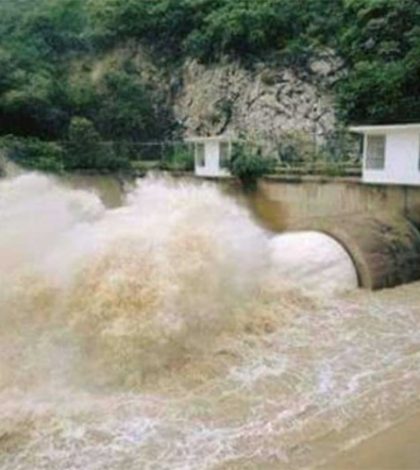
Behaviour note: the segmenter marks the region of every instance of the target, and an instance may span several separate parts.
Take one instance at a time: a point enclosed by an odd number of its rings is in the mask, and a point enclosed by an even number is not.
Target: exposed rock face
[[[183,127],[185,135],[208,135],[229,132],[236,134],[243,132],[249,137],[268,140],[274,143],[286,132],[302,131],[306,133],[323,133],[333,130],[336,124],[335,112],[332,97],[328,89],[337,78],[342,65],[334,56],[327,55],[312,62],[305,71],[296,71],[289,68],[274,67],[259,63],[253,70],[246,69],[236,62],[225,63],[212,66],[204,66],[193,61],[186,64],[183,70],[182,84],[175,95],[174,104],[175,115]]]
[[[137,74],[140,81],[146,84],[153,93],[156,106],[166,116],[166,120],[174,122],[165,139],[173,132],[172,139],[180,137],[179,132],[185,136],[200,135],[217,135],[228,132],[238,135],[242,133],[248,137],[276,146],[285,132],[301,132],[308,136],[330,132],[337,126],[331,86],[339,79],[344,64],[331,52],[320,53],[305,68],[299,67],[293,68],[262,62],[249,69],[237,62],[227,60],[211,65],[203,65],[191,60],[180,67],[167,67],[152,53],[142,46],[132,43],[108,53],[94,64],[79,64],[79,69],[75,68],[73,76],[75,81],[84,75],[80,68],[89,68],[91,81],[99,86],[104,75],[111,70],[118,70],[127,66]]]

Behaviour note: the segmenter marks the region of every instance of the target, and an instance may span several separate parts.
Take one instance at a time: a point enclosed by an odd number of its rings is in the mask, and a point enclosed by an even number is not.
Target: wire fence
[[[106,154],[111,154],[117,157],[126,159],[132,161],[157,162],[163,162],[171,158],[176,154],[187,152],[193,153],[193,149],[191,145],[181,141],[138,142],[122,141],[102,141],[97,143],[97,145],[102,152]],[[73,143],[66,141],[60,143],[65,148],[71,148],[72,144]]]
[[[358,164],[361,160],[361,141],[359,137],[347,132],[314,133],[302,132],[286,132],[279,135],[274,139],[250,139],[244,138],[233,140],[239,145],[246,150],[260,153],[265,156],[269,156],[278,160],[279,164],[286,165],[317,161],[332,161]],[[97,144],[106,153],[110,153],[134,161],[143,161],[160,162],[165,161],[180,153],[194,153],[194,145],[181,140],[171,141],[134,142],[128,141],[102,141]],[[68,146],[69,142],[62,142],[64,147]]]
[[[189,144],[179,141],[141,142],[119,141],[97,141],[88,143],[69,141],[60,141],[59,145],[63,151],[63,157],[67,168],[82,169],[87,168],[115,170],[129,169],[141,172],[153,169],[189,171],[194,169],[194,148]]]
[[[274,139],[267,143],[256,140],[255,145],[265,149],[265,153],[276,158],[283,164],[289,164],[313,161],[360,162],[362,152],[362,141],[359,136],[350,133],[346,131],[336,131],[320,133],[301,132],[284,132]]]
[[[83,142],[65,141],[45,143],[37,143],[26,140],[12,139],[7,146],[9,158],[18,161],[42,159],[44,165],[48,152],[52,162],[60,153],[67,168],[97,168],[116,169],[130,166],[141,171],[150,168],[181,170],[192,170],[194,166],[194,144],[178,140],[174,141],[135,142],[129,141],[89,141]],[[360,138],[347,132],[314,133],[302,132],[286,132],[273,138],[260,139],[244,138],[233,140],[234,153],[237,148],[242,152],[276,159],[276,174],[339,174],[359,175],[361,171],[362,142]]]
[[[286,133],[281,136],[278,143],[270,152],[279,160],[276,169],[276,174],[307,175],[348,176],[360,177],[362,169],[363,140],[358,136],[345,131],[335,131],[326,133]]]

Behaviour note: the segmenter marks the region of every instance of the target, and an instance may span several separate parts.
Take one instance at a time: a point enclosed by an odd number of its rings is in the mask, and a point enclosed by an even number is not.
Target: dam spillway
[[[159,467],[164,469],[273,468],[284,470],[314,467],[352,443],[361,440],[406,416],[417,402],[420,383],[418,285],[375,293],[354,289],[355,271],[348,251],[332,237],[317,233],[275,235],[257,226],[249,212],[215,187],[150,179],[139,182],[117,209],[107,209],[91,191],[71,191],[52,178],[31,174],[0,181],[0,469],[5,470],[46,470],[68,468],[76,470],[134,470]],[[350,275],[326,290],[328,278],[337,277],[334,264]]]
[[[420,279],[420,189],[416,187],[365,185],[358,180],[346,178],[300,178],[290,179],[285,178],[267,178],[260,181],[257,192],[249,204],[259,220],[274,232],[297,231],[314,231],[328,235],[341,244],[351,257],[358,274],[359,286],[368,289],[374,290],[393,287],[415,281]]]
[[[357,272],[360,287],[374,290],[393,287],[420,280],[420,234],[417,228],[408,220],[400,215],[383,216],[363,215],[343,218],[326,218],[311,224],[312,228],[329,235],[340,243],[350,256]]]
[[[314,289],[325,292],[333,291],[337,289],[354,289],[358,287],[358,274],[351,257],[344,247],[332,237],[324,233],[313,231],[302,231],[300,232],[290,232],[273,237],[271,242],[273,266],[278,275],[289,282],[295,283],[305,288]]]
[[[312,203],[304,201],[314,196],[314,182],[307,183],[263,182],[260,186],[255,198],[251,198],[249,206],[261,223],[274,232],[280,232],[271,245],[276,253],[272,260],[278,263],[279,272],[295,281],[300,276],[302,285],[312,285],[312,272],[324,272],[323,281],[325,286],[337,286],[343,278],[343,286],[354,286],[351,272],[356,270],[358,287],[375,290],[392,287],[412,282],[420,279],[420,236],[419,231],[420,209],[416,211],[414,188],[411,188],[409,217],[395,210],[399,203],[394,193],[399,188],[392,188],[389,214],[385,214],[382,206],[378,206],[378,211],[367,210],[360,205],[363,198],[363,190],[366,190],[367,200],[372,201],[372,208],[385,198],[386,191],[382,188],[380,194],[376,195],[375,189],[333,180],[333,183],[319,183],[319,193],[317,197],[318,213],[310,206],[312,217],[307,212],[308,208],[302,210],[295,204],[297,195],[303,207]],[[66,176],[63,181],[66,187],[89,191],[89,188],[95,188],[106,206],[115,209],[123,203],[125,197],[123,187],[120,181],[109,178],[78,175]],[[337,208],[329,202],[337,190],[340,201],[348,194],[344,190],[348,185],[351,191],[352,210],[363,209],[361,213],[353,213],[337,215]],[[7,169],[8,181],[24,176],[24,171],[9,163]],[[290,210],[300,214],[296,220],[291,219]],[[284,250],[274,249],[277,244],[284,245]],[[347,266],[350,259],[354,267]],[[318,246],[315,240],[318,233]],[[328,254],[327,244],[331,249]],[[332,273],[327,280],[328,272]],[[356,189],[358,196],[354,197]],[[281,196],[281,201],[275,200]]]
[[[273,258],[277,267],[277,271],[287,279],[309,288],[324,286],[324,290],[339,288],[353,288],[360,287],[372,290],[390,288],[420,280],[420,233],[414,225],[402,216],[381,217],[365,216],[353,216],[345,219],[329,218],[308,224],[307,230],[286,232],[273,238]]]

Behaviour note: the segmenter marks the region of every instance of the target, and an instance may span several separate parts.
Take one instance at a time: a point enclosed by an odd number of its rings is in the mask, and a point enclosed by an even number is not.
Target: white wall
[[[369,135],[386,135],[385,160],[385,170],[372,170],[366,169],[367,135],[365,136],[363,181],[367,183],[387,184],[420,185],[419,155],[420,151],[420,129],[416,130],[392,130],[369,132]]]
[[[210,141],[205,143],[205,167],[200,167],[196,166],[195,172],[197,176],[210,177],[220,177],[229,176],[229,172],[225,169],[220,168],[219,159],[219,152],[220,154],[219,145],[220,145],[218,141]]]

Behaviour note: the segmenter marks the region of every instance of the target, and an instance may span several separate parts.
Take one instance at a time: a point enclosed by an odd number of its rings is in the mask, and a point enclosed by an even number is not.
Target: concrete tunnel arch
[[[358,276],[359,286],[367,289],[374,290],[393,287],[412,282],[420,279],[420,232],[409,220],[401,216],[376,216],[367,214],[360,216],[351,216],[344,218],[333,217],[309,223],[302,229],[322,232],[336,240],[347,252],[353,261]]]

